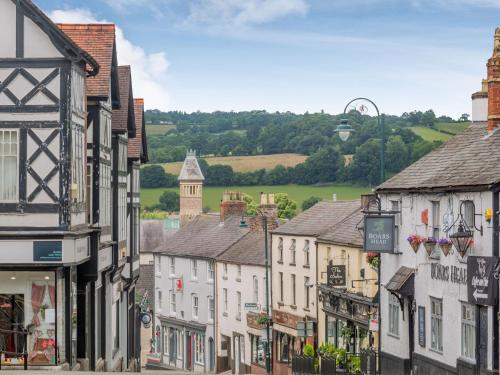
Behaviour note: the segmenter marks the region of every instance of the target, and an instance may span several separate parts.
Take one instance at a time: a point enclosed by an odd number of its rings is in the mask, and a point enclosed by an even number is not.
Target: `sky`
[[[492,54],[494,29],[500,26],[500,0],[85,0],[33,0],[57,22],[115,22],[118,27],[117,39],[119,64],[131,64],[135,97],[144,97],[147,109],[194,111],[231,111],[256,110],[340,113],[349,100],[360,96],[372,99],[383,113],[398,115],[408,111],[433,109],[437,115],[448,115],[456,118],[471,111],[470,95],[481,88],[481,79],[485,78],[487,60]]]

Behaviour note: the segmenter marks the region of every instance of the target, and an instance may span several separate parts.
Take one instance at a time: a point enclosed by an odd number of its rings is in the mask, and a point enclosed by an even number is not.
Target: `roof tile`
[[[127,132],[129,128],[128,120],[129,118],[129,105],[131,97],[132,91],[131,84],[131,71],[130,66],[118,66],[119,91],[121,107],[118,109],[114,109],[112,115],[112,130],[119,132]],[[135,119],[131,119],[134,121],[133,127],[135,128]]]

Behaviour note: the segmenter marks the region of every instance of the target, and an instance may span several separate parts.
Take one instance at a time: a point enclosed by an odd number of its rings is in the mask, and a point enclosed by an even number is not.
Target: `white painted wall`
[[[217,262],[217,304],[216,311],[218,323],[217,328],[217,355],[222,357],[221,342],[221,335],[229,337],[233,340],[233,333],[236,332],[244,336],[244,354],[241,355],[241,362],[251,366],[251,344],[247,324],[247,313],[244,307],[245,303],[256,303],[260,306],[260,310],[255,312],[264,311],[266,306],[265,291],[265,267],[261,266],[241,265],[241,275],[239,275],[237,264],[227,263],[227,275],[224,271],[224,262]],[[241,292],[241,318],[237,320],[237,292]],[[228,312],[225,311],[223,297],[223,289],[227,289],[228,297]],[[257,301],[254,297],[254,277],[258,280]],[[234,358],[234,342],[231,342],[231,354],[233,360]]]
[[[16,5],[12,1],[8,0],[0,0],[0,28],[2,37],[0,39],[0,56],[6,58],[15,58],[16,54]]]
[[[24,17],[24,38],[25,58],[59,58],[63,56],[57,49],[51,41],[47,34],[43,31],[28,17]]]
[[[472,100],[472,109],[471,120],[475,122],[483,121],[487,121],[488,119],[488,98],[477,98]]]
[[[459,212],[459,204],[461,200],[473,200],[476,206],[476,214],[484,213],[485,209],[492,207],[492,194],[488,192],[445,195],[432,194],[413,195],[382,195],[382,208],[391,210],[391,200],[402,200],[402,224],[399,232],[400,254],[382,254],[381,263],[381,277],[382,351],[386,352],[401,358],[409,358],[408,347],[408,329],[407,306],[405,306],[405,321],[401,311],[399,324],[400,338],[388,335],[388,298],[389,294],[384,287],[401,266],[415,268],[415,297],[417,306],[425,306],[426,318],[426,348],[419,346],[418,339],[417,314],[415,321],[415,352],[451,366],[455,367],[457,358],[461,356],[461,301],[467,302],[467,292],[466,285],[431,279],[431,264],[436,263],[446,266],[454,266],[465,270],[467,257],[462,259],[456,251],[446,257],[442,253],[439,260],[430,259],[422,244],[416,255],[406,239],[410,234],[417,234],[423,236],[432,236],[432,201],[440,201],[440,222],[443,223],[443,216],[450,207],[455,218]],[[443,299],[443,353],[438,353],[430,349],[431,341],[430,297]],[[477,226],[483,225],[484,233],[482,237],[478,231],[474,232],[475,245],[469,255],[491,255],[492,230],[482,216],[476,218]],[[429,225],[422,224],[421,214],[424,209],[429,209]],[[492,342],[492,331],[490,326],[488,342]],[[491,369],[491,356],[489,351],[488,363]],[[445,233],[441,230],[439,238],[446,237]]]

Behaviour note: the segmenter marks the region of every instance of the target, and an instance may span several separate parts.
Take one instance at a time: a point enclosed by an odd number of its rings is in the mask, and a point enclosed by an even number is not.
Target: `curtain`
[[[49,295],[52,308],[54,308],[56,307],[55,294],[55,286],[53,286],[49,285],[48,288]]]
[[[40,326],[41,323],[38,315],[40,311],[41,306],[44,299],[45,293],[45,285],[37,285],[34,283],[32,283],[32,292],[31,299],[33,314],[32,323],[36,326]]]

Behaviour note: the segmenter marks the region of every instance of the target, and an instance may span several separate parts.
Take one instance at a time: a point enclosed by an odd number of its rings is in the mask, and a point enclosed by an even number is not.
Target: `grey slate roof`
[[[184,180],[189,181],[203,181],[204,179],[202,172],[197,160],[195,152],[191,151],[188,151],[182,167],[178,178],[179,182]]]
[[[140,271],[139,277],[137,281],[136,287],[142,296],[146,290],[148,293],[148,301],[152,301],[154,297],[154,265],[144,264],[140,266]]]
[[[377,192],[390,191],[435,190],[458,189],[491,185],[500,182],[500,131],[496,131],[492,135],[487,137],[486,122],[478,122],[472,124],[468,129],[457,135],[437,149],[431,152],[382,184],[377,188]]]
[[[349,214],[360,208],[360,200],[352,200],[350,201],[321,201],[309,209],[301,213],[291,220],[274,230],[273,234],[295,235],[316,237],[344,219]]]
[[[217,257],[218,262],[219,261],[239,264],[263,266],[265,265],[265,240],[264,233],[261,229],[249,232],[222,254]],[[270,255],[271,243],[271,236],[268,234],[268,245],[269,253]]]
[[[318,237],[318,242],[324,242],[344,245],[348,245],[356,247],[363,247],[363,237],[357,227],[362,227],[364,215],[360,207],[342,220],[342,221]]]
[[[208,258],[214,259],[226,250],[239,239],[249,232],[249,227],[240,228],[240,222],[241,218],[237,216],[230,216],[226,218],[224,222],[220,222],[220,216],[211,214],[203,214],[197,216],[190,222],[181,228],[174,234],[166,239],[154,252],[176,256]]]
[[[140,223],[140,253],[150,253],[155,251],[160,245],[168,240],[176,231],[170,230],[165,230],[164,220],[152,220],[142,219]]]

